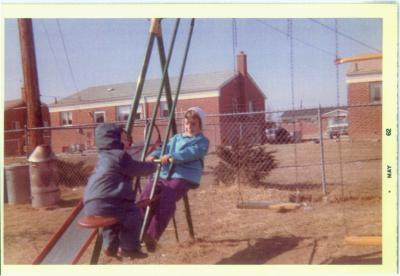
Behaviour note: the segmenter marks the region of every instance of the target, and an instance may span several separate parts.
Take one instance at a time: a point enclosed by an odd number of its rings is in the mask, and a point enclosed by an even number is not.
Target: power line
[[[63,77],[61,71],[57,62],[57,56],[56,56],[54,48],[52,46],[51,39],[50,41],[50,36],[49,34],[46,26],[42,20],[40,20],[38,21],[42,23],[41,24],[45,32],[45,35],[50,48],[52,54],[55,61],[55,64],[59,75],[60,75],[64,88],[66,89],[67,86],[66,85]],[[56,96],[52,96],[50,97],[54,97]]]
[[[60,20],[56,19],[57,24],[61,39],[65,55],[67,60],[68,66],[72,79],[74,87],[77,93],[80,90],[77,87],[76,81],[73,73],[69,58],[65,44],[62,31],[60,25],[59,21]]]
[[[237,26],[236,19],[233,18],[232,21],[232,44],[233,60],[233,64],[234,66],[233,70],[235,73],[236,69],[236,57],[237,39]]]
[[[278,32],[286,36],[286,37],[290,37],[294,40],[305,45],[320,51],[332,57],[335,57],[335,53],[330,52],[323,49],[315,46],[307,42],[301,40],[295,37],[280,29],[275,27],[270,24],[263,21],[259,19],[256,19],[256,21]]]
[[[288,34],[287,34],[290,38],[290,46],[289,44],[290,50],[290,80],[291,84],[290,86],[292,101],[292,109],[296,108],[295,107],[295,100],[294,81],[294,66],[293,39],[293,24],[292,19],[288,19]]]
[[[381,52],[381,50],[379,50],[365,43],[350,36],[344,33],[337,31],[336,26],[335,24],[335,27],[336,28],[333,28],[323,23],[322,23],[315,19],[309,19],[313,22],[320,25],[333,32],[338,32],[336,33],[350,40],[366,47],[377,52]],[[334,23],[336,24],[338,23]]]
[[[339,64],[336,63],[335,69],[336,71],[336,84],[337,102],[337,106],[341,105],[340,104],[340,94],[339,75]],[[338,33],[339,35],[338,28],[338,20],[336,19],[334,20],[335,28],[335,43],[336,61],[339,57],[339,50]]]

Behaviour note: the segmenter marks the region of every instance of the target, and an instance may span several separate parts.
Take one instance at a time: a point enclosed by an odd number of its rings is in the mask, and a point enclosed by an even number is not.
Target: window
[[[169,113],[168,110],[168,106],[167,102],[161,102],[160,105],[160,117],[168,117]]]
[[[118,106],[117,109],[117,121],[127,121],[129,117],[130,110],[130,106],[129,105],[125,105],[123,106]]]
[[[120,121],[127,121],[129,117],[129,115],[131,111],[131,106],[129,105],[124,105],[122,106],[118,106],[117,109],[117,120]],[[135,119],[141,119],[142,117],[142,105],[139,105],[137,111],[137,113]]]
[[[381,93],[382,83],[380,82],[372,82],[374,83],[370,83],[369,87],[370,93],[370,102],[381,102]]]
[[[232,98],[232,109],[233,113],[237,113],[238,111],[238,103],[237,98]]]
[[[97,123],[104,123],[105,121],[105,112],[103,111],[98,111],[94,112],[94,122]]]
[[[248,112],[253,112],[254,110],[254,106],[252,101],[249,101],[248,104]]]
[[[20,129],[20,122],[18,121],[13,121],[12,124],[12,129]]]
[[[140,103],[138,106],[137,113],[135,119],[139,119],[143,118],[142,106]]]
[[[72,112],[61,112],[61,125],[72,125]]]

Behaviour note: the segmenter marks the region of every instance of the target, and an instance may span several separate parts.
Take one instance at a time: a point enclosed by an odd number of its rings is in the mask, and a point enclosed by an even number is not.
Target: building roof
[[[286,111],[281,115],[281,119],[291,119],[294,117],[298,119],[299,118],[307,118],[314,117],[318,116],[318,108],[311,108],[309,109],[294,110]],[[347,110],[347,106],[339,106],[337,107],[325,107],[321,108],[321,115],[336,110]]]
[[[115,101],[120,100],[133,99],[136,88],[136,82],[129,82],[123,83],[105,85],[90,87],[72,95],[62,99],[55,103],[48,105],[51,107],[62,106],[86,103]],[[181,90],[180,94],[187,94],[197,92],[219,90],[224,84],[235,76],[235,72],[216,72],[214,73],[206,73],[189,75],[185,75],[182,80]],[[145,96],[149,97],[158,95],[162,78],[157,79],[149,79],[144,82],[142,97]],[[170,77],[170,82],[172,91],[172,94],[175,94],[179,79],[178,77]]]
[[[344,109],[338,108],[336,109],[335,109],[331,111],[324,113],[321,115],[323,118],[332,117],[340,117],[345,116],[345,118],[348,114],[348,111]]]
[[[373,59],[369,60],[359,61],[351,63],[347,71],[347,76],[361,75],[368,74],[381,74],[382,72],[382,59]]]
[[[25,102],[21,99],[13,99],[15,100],[11,100],[5,101],[4,107],[5,111],[9,110],[10,109],[16,108],[17,107],[26,106]]]
[[[27,105],[26,104],[22,99],[15,99],[11,100],[5,101],[4,107],[5,111],[12,109],[26,108]],[[41,107],[47,107],[48,105],[42,102],[41,105]]]

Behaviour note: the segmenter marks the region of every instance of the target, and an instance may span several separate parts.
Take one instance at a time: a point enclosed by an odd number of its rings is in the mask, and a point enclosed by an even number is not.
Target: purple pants
[[[191,182],[184,179],[173,179],[167,180],[163,179],[159,179],[156,187],[155,194],[159,194],[160,196],[159,200],[154,204],[148,218],[148,227],[146,233],[150,236],[156,240],[160,240],[159,239],[166,228],[170,220],[174,214],[176,207],[176,202],[182,198],[186,194],[188,190],[191,186]],[[140,200],[148,199],[150,197],[151,189],[153,181],[150,177],[142,192],[140,198]]]

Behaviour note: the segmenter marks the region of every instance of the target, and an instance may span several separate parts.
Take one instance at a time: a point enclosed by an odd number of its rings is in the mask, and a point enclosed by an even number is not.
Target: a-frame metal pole
[[[154,126],[161,97],[165,82],[165,78],[166,74],[165,74],[168,70],[169,62],[171,58],[173,49],[180,20],[181,19],[177,19],[174,30],[173,36],[171,42],[168,58],[168,60],[163,68],[163,76],[159,91],[157,100],[155,105],[153,108],[152,118],[146,134],[144,145],[142,152],[140,160],[144,162],[146,155],[147,151],[150,144],[150,140],[152,136]],[[158,24],[156,30],[152,29],[153,30],[152,35],[153,39],[152,40],[152,45],[154,42],[154,38],[161,33],[161,19],[157,19]],[[140,189],[140,177],[136,177],[134,188],[134,194],[136,198],[137,191]],[[135,100],[140,100],[136,99],[139,97],[135,97]],[[168,138],[166,136],[166,141]]]
[[[142,153],[141,160],[144,161],[145,159],[146,152],[149,146],[150,141],[155,123],[156,118],[161,99],[162,93],[165,83],[169,65],[172,55],[172,53],[174,46],[176,38],[177,31],[179,26],[180,19],[177,19],[176,22],[170,47],[167,60],[165,65],[163,68],[163,73],[158,95],[155,105],[153,108],[152,117],[149,129],[146,134],[145,144],[144,145],[144,149]],[[165,136],[165,141],[167,141],[169,136]]]
[[[191,216],[189,201],[187,194],[185,194],[183,198],[185,210],[186,217],[191,237],[194,239],[194,233],[192,221]],[[169,114],[171,114],[172,106],[172,97],[168,75],[166,75],[165,89],[168,108]],[[160,63],[161,63],[163,67],[165,63],[165,53],[163,41],[161,33],[158,37],[157,35],[157,40],[160,56]],[[177,132],[176,120],[172,120],[172,136],[178,133]],[[176,231],[176,221],[174,216],[173,219],[174,228]],[[179,240],[178,234],[175,230],[175,235],[177,240]]]
[[[143,89],[145,77],[146,77],[149,62],[154,42],[155,36],[159,31],[160,19],[156,18],[151,19],[151,24],[147,48],[144,60],[140,74],[137,84],[135,97],[132,104],[131,111],[128,118],[125,129],[127,133],[128,138],[132,140],[131,134],[134,123],[135,118],[137,114],[137,108],[138,108]]]
[[[179,95],[182,79],[186,63],[186,61],[190,44],[194,26],[195,19],[192,19],[190,25],[189,35],[185,52],[185,55],[180,75],[177,91],[173,105],[171,109],[171,120],[175,121],[174,114]],[[192,221],[190,207],[188,197],[186,193],[183,197],[185,209],[185,213],[189,229],[189,232],[192,239],[194,239],[195,238],[194,233],[194,229]],[[170,128],[166,129],[169,133]]]
[[[169,114],[171,113],[172,103],[172,96],[170,82],[168,71],[166,71],[165,74],[165,92]],[[159,51],[160,61],[162,68],[164,68],[166,63],[166,61],[165,50],[162,36],[162,32],[161,32],[156,36],[157,40],[158,48]],[[177,132],[176,121],[174,120],[172,124],[172,136],[176,134],[177,134]]]
[[[165,71],[165,87],[164,85],[168,109],[168,114],[170,115],[171,114],[172,102],[172,96],[170,82],[168,71]],[[161,30],[156,37],[158,46],[161,67],[165,69],[166,61],[165,51],[164,44]],[[176,224],[175,213],[172,218],[174,228],[175,238],[177,239],[175,240],[179,242],[179,235],[177,229],[177,222]],[[172,136],[173,136],[178,133],[177,132],[176,122],[175,119],[172,123]],[[163,139],[167,139],[170,137],[166,137]]]
[[[194,26],[194,18],[191,21],[188,39],[185,50],[184,59],[182,65],[179,79],[177,89],[171,110],[170,116],[166,133],[165,137],[168,137],[171,130],[173,119],[174,121],[174,113],[179,96],[184,71],[185,67],[192,35],[193,30]],[[158,181],[161,168],[161,164],[158,164],[153,183],[150,195],[150,199],[152,199],[154,195],[156,184]],[[142,240],[145,228],[146,228],[147,221],[149,214],[150,209],[147,205],[144,218],[140,234],[140,239]],[[166,139],[163,143],[161,151],[161,155],[164,155],[168,141]],[[189,229],[191,237],[194,238],[194,234],[193,227],[192,223],[190,221]]]
[[[168,75],[167,73],[173,50],[180,21],[178,18],[175,25],[167,60],[164,65],[162,63],[163,71],[163,75],[159,90],[158,96],[155,105],[153,109],[151,121],[147,131],[143,150],[142,152],[141,161],[145,161],[146,153],[147,152],[155,123],[156,118],[162,94]],[[140,186],[140,178],[138,177],[136,178],[134,194],[136,195],[137,191]],[[179,240],[177,232],[176,223],[174,223],[174,227],[175,233],[177,240]],[[161,36],[161,25],[159,25],[157,36]],[[168,136],[166,136],[164,141],[168,141]],[[144,225],[142,228],[142,232],[144,232]],[[142,239],[142,235],[141,233],[140,239]],[[168,81],[169,84],[169,78]]]

